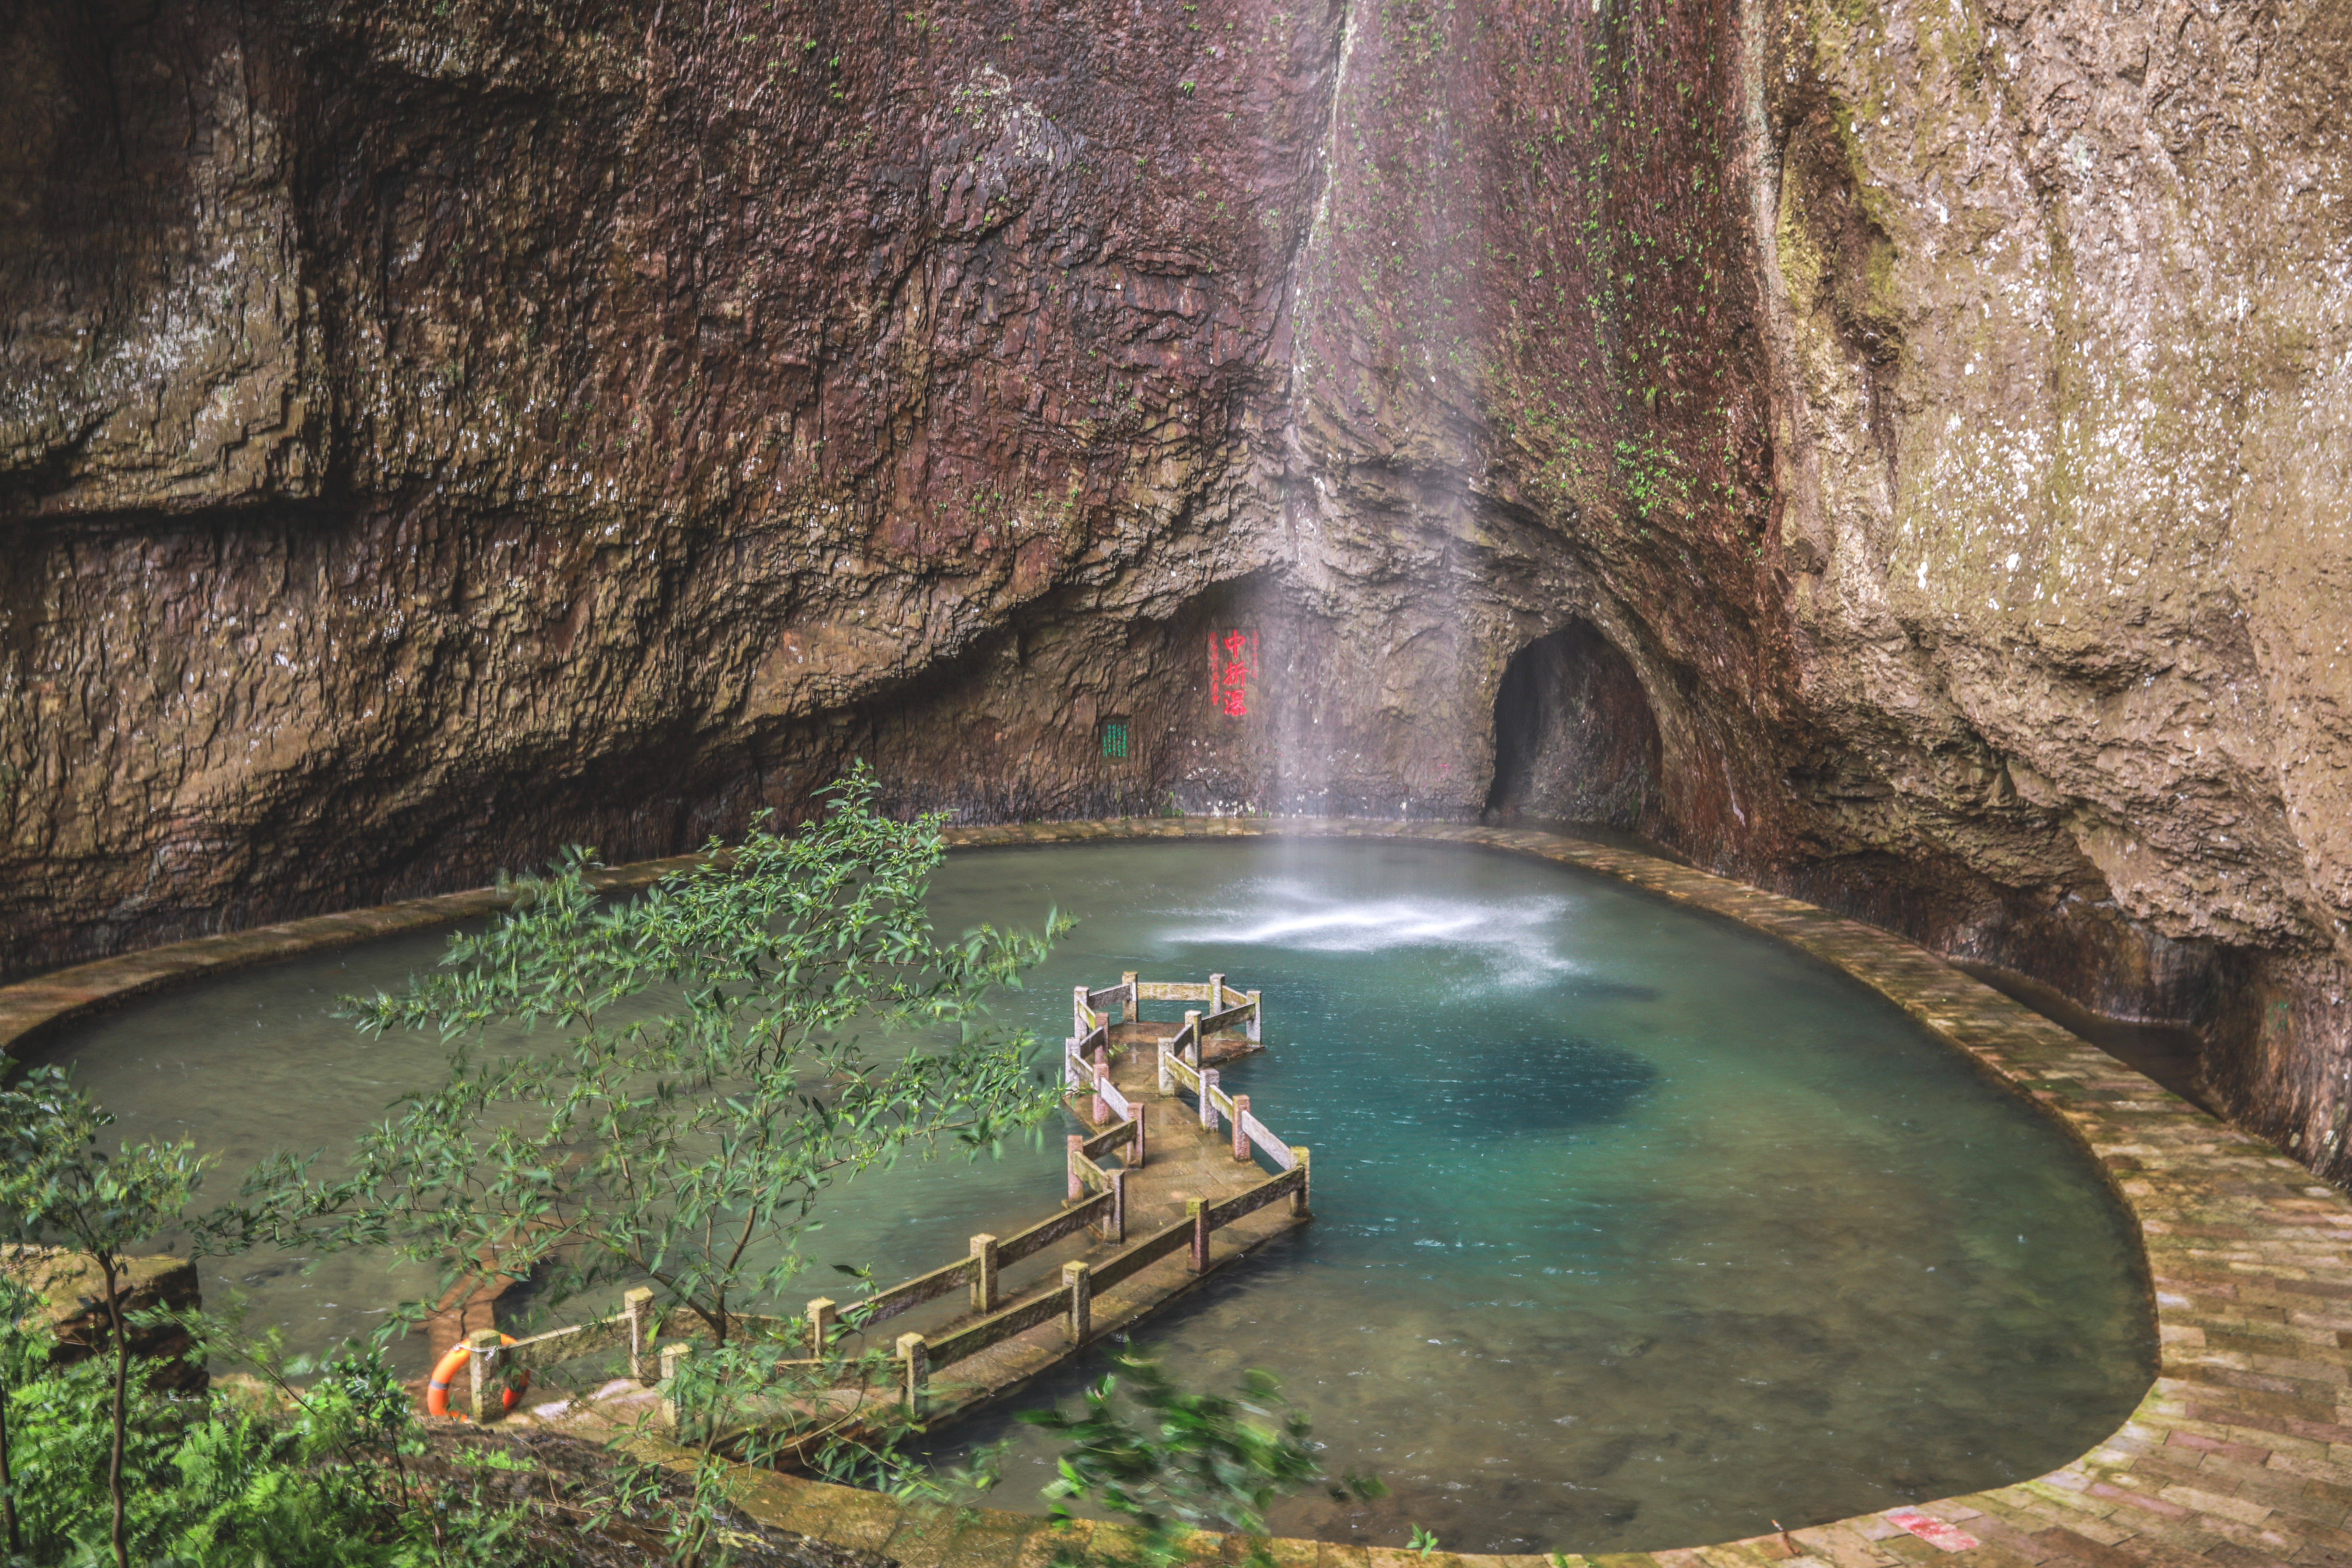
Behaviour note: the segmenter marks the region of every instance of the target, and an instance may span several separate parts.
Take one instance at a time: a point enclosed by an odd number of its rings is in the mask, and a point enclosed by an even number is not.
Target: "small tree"
[[[597,1286],[646,1280],[705,1327],[729,1397],[773,1376],[785,1353],[774,1335],[744,1334],[746,1310],[778,1293],[803,1267],[797,1243],[824,1189],[845,1174],[946,1143],[981,1151],[1053,1111],[1058,1097],[1031,1067],[1034,1041],[981,1031],[983,1000],[1042,957],[1062,921],[1036,938],[982,930],[956,942],[935,939],[923,904],[929,874],[942,855],[939,816],[894,823],[874,808],[874,778],[861,767],[835,788],[826,815],[789,837],[765,826],[627,901],[602,902],[592,884],[589,851],[571,850],[548,876],[520,883],[513,909],[480,935],[453,938],[441,973],[412,981],[403,993],[346,1002],[362,1030],[433,1028],[453,1047],[448,1077],[362,1138],[341,1173],[316,1176],[319,1157],[277,1156],[248,1177],[234,1237],[310,1247],[384,1246],[440,1265],[446,1280],[532,1272],[550,1306]],[[493,1046],[488,1029],[517,1025],[555,1037],[538,1049]],[[894,1031],[890,1049],[868,1038],[877,1026]]]
[[[152,1242],[178,1220],[200,1182],[204,1162],[190,1142],[124,1144],[111,1156],[101,1146],[100,1132],[115,1120],[85,1097],[58,1068],[43,1067],[31,1071],[18,1087],[0,1093],[0,1211],[30,1240],[56,1242],[84,1256],[100,1273],[111,1351],[111,1437],[107,1481],[111,1504],[110,1543],[117,1568],[129,1568],[123,1474],[130,1375],[129,1324],[122,1298],[125,1261],[134,1247]]]

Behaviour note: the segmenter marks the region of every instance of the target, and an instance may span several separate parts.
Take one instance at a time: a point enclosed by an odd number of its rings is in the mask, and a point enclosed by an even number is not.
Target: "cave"
[[[1591,623],[1578,619],[1517,650],[1506,667],[1494,703],[1494,775],[1483,809],[1487,819],[1512,823],[1524,819],[1600,825],[1628,832],[1659,829],[1660,735],[1651,703],[1630,660]]]

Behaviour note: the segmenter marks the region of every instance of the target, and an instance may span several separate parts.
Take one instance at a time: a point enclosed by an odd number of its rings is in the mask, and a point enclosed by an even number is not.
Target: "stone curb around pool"
[[[1658,858],[1544,832],[1446,824],[1227,818],[1134,819],[949,829],[951,847],[1277,836],[1415,839],[1473,846],[1580,866],[1780,938],[1869,985],[2056,1117],[2097,1163],[2138,1225],[2156,1294],[2159,1376],[2132,1417],[2104,1443],[2064,1468],[2021,1483],[1739,1542],[1564,1560],[1564,1568],[1890,1568],[1907,1562],[1965,1568],[2176,1568],[2302,1563],[2352,1567],[2352,1201],[2266,1144],[2237,1132],[1902,938],[1799,901]],[[0,989],[0,1050],[16,1052],[48,1025],[184,979],[491,911],[504,900],[486,889],[182,942],[76,967]],[[883,1552],[910,1568],[1045,1568],[1055,1552],[1120,1533],[992,1510],[900,1504],[884,1496],[790,1477],[746,1472],[741,1500],[772,1522],[845,1545]],[[1441,1553],[1286,1540],[1269,1543],[1280,1568],[1540,1568],[1545,1557]],[[639,886],[695,857],[617,868],[605,886]],[[1238,1561],[1238,1539],[1202,1534],[1196,1555],[1202,1563]]]
[[[0,1056],[19,1057],[52,1027],[178,984],[409,931],[427,930],[505,909],[510,898],[495,887],[427,897],[186,940],[97,960],[0,986]],[[698,864],[704,857],[688,855],[603,869],[590,879],[601,891],[632,890],[648,886],[662,875]]]

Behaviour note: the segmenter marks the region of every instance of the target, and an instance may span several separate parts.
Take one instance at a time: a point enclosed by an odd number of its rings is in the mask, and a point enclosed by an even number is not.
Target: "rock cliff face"
[[[19,2],[0,89],[0,963],[17,971],[196,930],[475,880],[584,838],[615,858],[676,851],[871,757],[906,805],[1002,817],[1184,807],[1595,816],[2127,1014],[2196,1023],[2212,1090],[2240,1118],[2340,1175],[2352,1055],[2340,951],[2352,898],[2341,503],[2352,446],[2352,196],[2340,83],[2352,78],[2352,19],[2323,2],[1594,3],[709,0]]]

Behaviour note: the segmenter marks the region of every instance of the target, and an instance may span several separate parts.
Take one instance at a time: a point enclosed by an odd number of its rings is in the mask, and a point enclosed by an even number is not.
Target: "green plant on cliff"
[[[249,1176],[233,1222],[239,1239],[309,1249],[381,1246],[439,1266],[446,1284],[529,1276],[550,1308],[604,1287],[650,1282],[673,1324],[692,1322],[703,1340],[675,1390],[699,1440],[803,1420],[813,1377],[871,1383],[872,1368],[790,1367],[809,1354],[798,1328],[767,1306],[803,1268],[800,1241],[826,1187],[858,1170],[947,1147],[983,1152],[1053,1112],[1058,1098],[1031,1065],[1034,1042],[984,1028],[985,1001],[1042,957],[1062,921],[1040,937],[982,929],[957,942],[936,938],[924,908],[929,878],[942,855],[940,816],[896,823],[877,811],[874,777],[861,766],[835,787],[825,814],[789,837],[761,824],[628,901],[600,900],[589,851],[570,850],[548,875],[518,883],[513,909],[483,933],[452,938],[441,972],[346,1005],[362,1030],[434,1029],[452,1048],[440,1087],[409,1097],[331,1168],[320,1156],[277,1155]]]
[[[189,1142],[123,1143],[110,1154],[100,1135],[114,1121],[56,1068],[35,1068],[15,1088],[0,1092],[0,1215],[30,1241],[59,1243],[85,1256],[100,1274],[110,1349],[108,1400],[110,1441],[104,1464],[110,1515],[109,1542],[117,1568],[129,1568],[124,1469],[129,1430],[131,1351],[125,1308],[125,1259],[136,1247],[150,1242],[176,1221],[199,1184],[204,1163]]]

